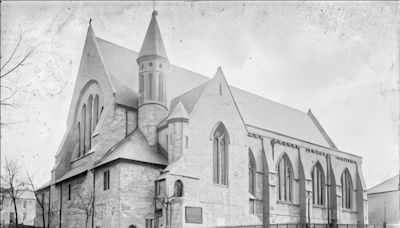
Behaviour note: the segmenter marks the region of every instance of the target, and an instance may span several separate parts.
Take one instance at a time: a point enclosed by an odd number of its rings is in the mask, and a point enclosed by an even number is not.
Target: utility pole
[[[384,206],[384,219],[383,228],[386,228],[386,201],[385,199]]]

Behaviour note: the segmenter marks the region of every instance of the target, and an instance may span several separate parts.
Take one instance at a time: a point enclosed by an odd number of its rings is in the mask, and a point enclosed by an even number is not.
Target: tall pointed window
[[[85,148],[86,142],[86,105],[83,105],[81,112],[81,138],[81,155],[85,155],[86,151],[86,146]]]
[[[223,124],[219,124],[215,131],[214,130],[213,139],[213,175],[214,183],[225,185],[228,185],[228,149],[229,137],[227,133],[226,129]]]
[[[249,148],[249,192],[254,195],[255,195],[256,181],[256,165],[254,157],[252,152]]]
[[[86,152],[90,150],[91,149],[91,145],[92,127],[92,106],[93,98],[91,94],[88,99],[87,106],[87,114],[86,127],[85,125],[86,131],[86,139],[85,150]]]
[[[292,202],[293,198],[292,199],[293,177],[293,169],[291,165],[290,161],[287,155],[285,154],[281,159],[279,163],[277,172],[278,174],[278,199],[282,201],[287,201]]]
[[[92,133],[97,125],[99,117],[99,97],[100,96],[96,95],[94,100],[93,111],[93,124],[92,129],[93,127],[92,131]]]
[[[160,102],[164,102],[164,79],[162,74],[160,72],[159,77],[159,100]]]
[[[148,77],[148,100],[152,100],[153,98],[152,93],[153,95],[152,89],[153,91],[153,75],[151,72]]]
[[[352,182],[350,174],[348,170],[346,169],[343,173],[341,177],[342,193],[342,208],[351,209],[352,193]]]
[[[139,77],[139,103],[142,104],[144,100],[144,92],[143,94],[144,86],[144,75],[141,73]],[[142,65],[143,67],[143,64]]]
[[[311,174],[312,174],[312,182],[313,200],[313,204],[316,205],[324,205],[325,187],[325,178],[322,167],[319,162],[314,166],[314,167]]]

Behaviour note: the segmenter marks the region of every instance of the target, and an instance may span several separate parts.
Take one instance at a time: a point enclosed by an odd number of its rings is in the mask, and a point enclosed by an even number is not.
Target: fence
[[[217,228],[387,228],[382,224],[337,224],[336,226],[327,224],[321,224],[311,223],[310,225],[308,224],[279,224],[259,225],[249,225],[229,226],[220,226]]]

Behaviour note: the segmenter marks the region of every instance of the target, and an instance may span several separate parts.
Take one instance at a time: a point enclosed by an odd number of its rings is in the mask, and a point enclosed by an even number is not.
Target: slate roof
[[[189,116],[182,103],[183,102],[179,102],[175,107],[171,113],[168,117],[168,121],[175,120],[173,119],[189,120]]]
[[[371,188],[367,191],[367,194],[374,194],[388,192],[394,191],[398,191],[399,189],[399,174],[395,176],[375,186]]]
[[[89,167],[85,165],[81,165],[81,166],[71,169],[67,172],[60,178],[57,179],[56,182],[57,183],[61,182],[70,178],[86,172],[87,172],[90,167]]]
[[[109,78],[116,91],[117,99],[117,103],[132,107],[137,107],[138,95],[137,90],[138,92],[138,65],[136,61],[138,57],[138,53],[129,49],[99,38],[96,38],[99,50]],[[166,80],[172,83],[167,83],[167,97],[168,103],[172,97],[173,98],[178,96],[206,81],[210,79],[209,78],[182,68],[170,64],[169,73],[166,77]]]
[[[130,50],[101,39],[96,38],[97,43],[103,62],[106,72],[110,80],[111,85],[114,90],[116,94],[117,103],[136,108],[139,96],[135,91],[138,91],[138,77],[132,76],[132,72],[138,73],[137,62],[136,64],[137,53],[134,53]]]
[[[106,153],[99,163],[95,164],[95,167],[97,167],[115,160],[120,159],[124,159],[137,161],[147,163],[164,165],[168,165],[167,159],[164,155],[158,152],[157,146],[150,146],[141,132],[138,128],[136,130],[118,144],[113,149]]]
[[[245,124],[255,129],[261,129],[281,134],[318,145],[335,149],[329,144],[313,121],[307,113],[301,111],[248,92],[241,89],[230,86],[232,94],[244,120]],[[138,66],[136,62],[139,53],[110,42],[97,38],[97,43],[107,71],[110,75],[111,84],[116,85],[117,95],[117,102],[126,105],[133,107],[137,107],[137,103],[138,79]],[[189,115],[197,101],[206,87],[210,78],[204,76],[171,64],[168,75],[166,75],[167,87],[167,98],[168,106],[171,102],[170,110],[174,108],[176,104],[181,101]],[[177,98],[171,101],[171,98]]]

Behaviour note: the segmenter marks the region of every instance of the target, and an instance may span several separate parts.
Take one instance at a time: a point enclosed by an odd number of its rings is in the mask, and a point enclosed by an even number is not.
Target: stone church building
[[[179,67],[169,62],[154,10],[149,26],[139,53],[97,37],[90,24],[88,30],[67,120],[67,129],[55,158],[55,164],[49,184],[38,190],[47,210],[37,210],[36,225],[41,225],[42,219],[53,227],[139,228],[196,227],[224,227],[246,225],[265,227],[270,224],[305,224],[309,222],[319,224],[367,224],[367,203],[366,190],[361,166],[362,158],[338,149],[329,137],[311,111],[303,112],[229,85],[221,68],[210,78]]]

